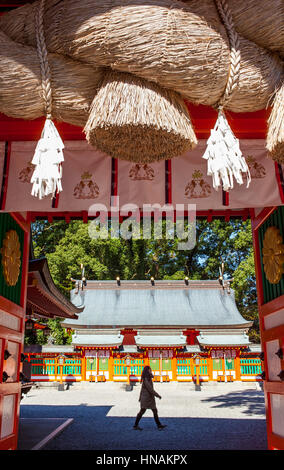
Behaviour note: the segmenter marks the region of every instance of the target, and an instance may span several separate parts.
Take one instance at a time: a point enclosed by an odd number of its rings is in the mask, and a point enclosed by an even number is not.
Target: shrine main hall
[[[142,280],[88,281],[85,287],[79,280],[71,293],[71,301],[77,311],[77,318],[66,318],[61,325],[72,332],[72,344],[67,346],[46,345],[36,352],[33,346],[26,346],[25,351],[32,366],[32,379],[36,381],[47,380],[59,380],[59,375],[55,371],[58,355],[65,354],[65,360],[60,379],[66,381],[139,381],[144,366],[149,364],[153,372],[155,381],[194,381],[196,377],[195,357],[199,355],[200,361],[199,372],[201,381],[214,381],[261,380],[260,345],[252,344],[249,339],[248,332],[253,323],[244,319],[237,308],[234,291],[226,280],[223,285],[217,280]],[[130,366],[130,371],[127,367],[127,359]]]

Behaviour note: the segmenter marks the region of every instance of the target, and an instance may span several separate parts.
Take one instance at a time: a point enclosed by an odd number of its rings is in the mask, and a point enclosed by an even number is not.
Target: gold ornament
[[[275,284],[279,283],[284,272],[284,245],[282,244],[283,240],[280,231],[277,227],[273,226],[274,227],[270,227],[266,230],[263,242],[263,248],[262,252],[264,269],[266,277],[271,284]]]
[[[20,272],[21,260],[21,256],[20,243],[18,235],[15,230],[9,230],[6,234],[3,241],[3,245],[1,250],[2,260],[3,273],[6,283],[10,286],[15,286],[18,280]]]

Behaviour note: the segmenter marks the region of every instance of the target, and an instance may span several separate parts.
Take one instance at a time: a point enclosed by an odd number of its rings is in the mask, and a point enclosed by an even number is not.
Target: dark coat
[[[150,379],[145,378],[142,383],[139,399],[141,406],[141,408],[151,409],[155,409],[156,407],[155,396],[159,398],[160,398],[160,396],[154,389],[152,380]]]

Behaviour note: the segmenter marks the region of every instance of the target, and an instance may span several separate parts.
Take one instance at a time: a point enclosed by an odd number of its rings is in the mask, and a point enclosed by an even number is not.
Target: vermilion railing
[[[97,375],[104,376],[106,380],[125,380],[127,376],[127,366],[124,358],[113,357],[112,365],[109,359],[99,358],[97,362],[91,363],[88,358],[69,355],[65,361],[64,365],[60,365],[56,357],[28,354],[25,359],[31,363],[31,380],[36,381],[59,381],[61,377],[65,381],[78,381],[85,380],[89,381]],[[260,358],[256,357],[240,358],[239,361],[232,359],[222,359],[202,358],[198,373],[203,381],[219,381],[221,376],[223,382],[226,377],[233,381],[237,380],[246,381],[257,381],[261,380],[260,375],[262,371]],[[150,359],[149,364],[152,369],[154,375],[166,375],[172,380],[176,376],[178,381],[182,381],[186,379],[190,381],[194,380],[196,373],[196,367],[194,363],[193,357],[177,357],[175,362],[171,359]],[[143,368],[146,364],[146,359],[132,358],[131,362],[130,373],[131,379],[140,379]]]

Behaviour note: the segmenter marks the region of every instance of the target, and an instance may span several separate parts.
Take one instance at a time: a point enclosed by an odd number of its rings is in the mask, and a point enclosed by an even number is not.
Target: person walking
[[[141,408],[138,414],[137,414],[135,423],[132,429],[139,430],[143,430],[139,426],[139,422],[143,415],[146,411],[146,409],[151,409],[158,429],[160,430],[166,427],[166,425],[162,425],[160,421],[158,416],[158,412],[156,406],[155,397],[160,399],[162,398],[154,389],[152,380],[153,376],[150,366],[145,366],[142,372],[141,379],[142,385],[139,398]]]

